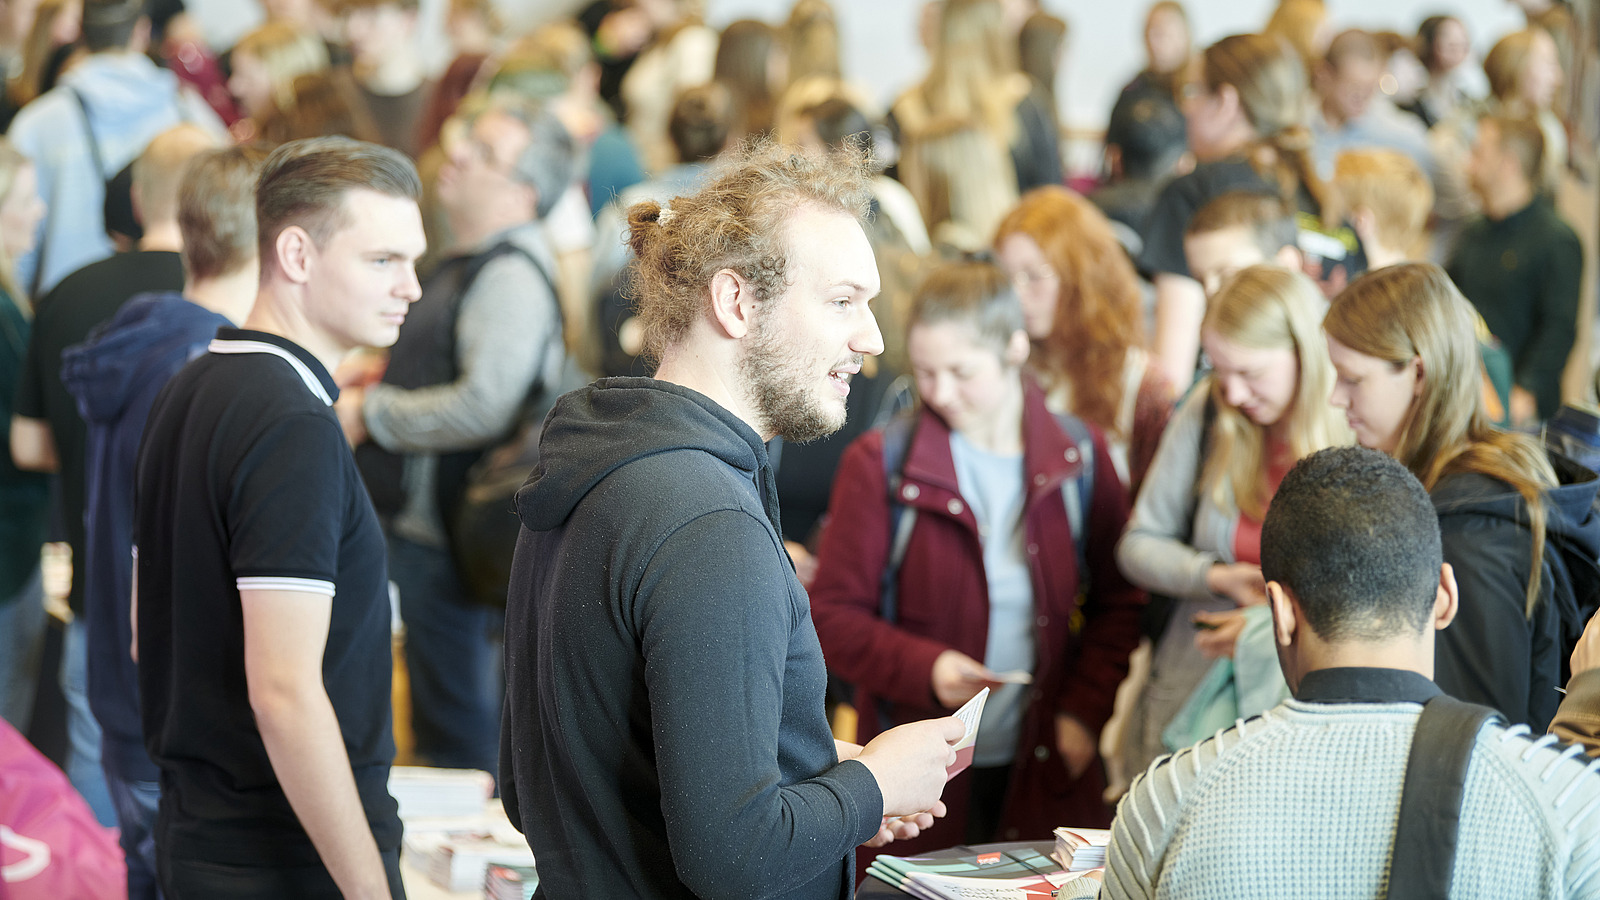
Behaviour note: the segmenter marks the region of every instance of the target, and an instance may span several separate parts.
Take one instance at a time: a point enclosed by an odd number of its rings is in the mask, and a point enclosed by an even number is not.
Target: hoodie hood
[[[540,461],[516,497],[516,509],[525,527],[538,532],[561,526],[584,497],[610,473],[632,462],[661,453],[683,450],[701,451],[750,476],[761,492],[775,529],[778,515],[775,481],[764,444],[750,426],[702,394],[680,385],[647,378],[606,378],[560,398],[545,421],[539,447]]]
[[[104,142],[112,135],[119,135],[139,130],[143,121],[163,113],[182,119],[187,118],[180,106],[177,80],[172,72],[157,67],[141,54],[120,53],[116,54],[96,54],[64,75],[60,81],[79,93],[93,112],[96,135]],[[78,128],[83,126],[80,112]]]
[[[109,423],[117,420],[132,401],[146,391],[155,370],[161,370],[163,384],[176,354],[180,361],[199,355],[217,328],[230,325],[227,318],[189,301],[176,292],[139,294],[123,305],[112,319],[95,330],[85,342],[63,350],[61,376],[64,385],[77,399],[80,412],[87,423]]]
[[[1549,459],[1558,479],[1557,486],[1546,493],[1546,571],[1571,585],[1570,591],[1556,590],[1553,595],[1559,604],[1563,624],[1576,623],[1579,630],[1600,604],[1600,512],[1596,508],[1597,493],[1600,489],[1600,475],[1558,453],[1549,452]],[[1507,520],[1525,528],[1528,520],[1523,497],[1500,480],[1470,472],[1441,479],[1432,493],[1433,503],[1442,523],[1450,516],[1477,516]]]

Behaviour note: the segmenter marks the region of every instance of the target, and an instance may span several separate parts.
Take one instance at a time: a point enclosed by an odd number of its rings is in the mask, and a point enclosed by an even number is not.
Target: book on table
[[[1062,885],[1078,877],[1090,867],[1069,871],[1044,851],[1049,845],[1017,844],[1003,849],[960,847],[927,856],[903,857],[881,854],[869,865],[868,873],[908,894],[928,900],[1018,900],[1054,897]]]

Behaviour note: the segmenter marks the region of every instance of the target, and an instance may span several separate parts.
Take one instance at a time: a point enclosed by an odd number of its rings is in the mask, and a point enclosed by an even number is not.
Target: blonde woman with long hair
[[[8,446],[0,446],[0,717],[25,732],[31,718],[46,625],[40,568],[40,552],[47,524],[48,483],[44,475],[18,470]],[[12,406],[31,330],[31,307],[16,282],[15,259],[32,248],[37,227],[46,210],[39,197],[33,166],[12,144],[0,137],[0,421],[11,422]]]
[[[1124,747],[1129,772],[1137,772],[1166,750],[1161,735],[1211,665],[1196,640],[1195,621],[1214,631],[1203,635],[1212,652],[1225,653],[1246,625],[1238,609],[1264,606],[1265,588],[1259,565],[1260,526],[1278,482],[1295,462],[1319,449],[1349,442],[1349,431],[1324,401],[1335,379],[1318,328],[1325,304],[1315,284],[1300,272],[1260,264],[1240,271],[1213,297],[1200,330],[1202,343],[1215,368],[1177,409],[1162,438],[1117,551],[1119,566],[1132,583],[1172,600],[1172,612],[1155,645],[1150,680],[1133,715]],[[1281,679],[1240,686],[1247,692],[1260,688],[1271,696],[1259,702],[1269,707],[1279,700]]]
[[[1510,720],[1543,732],[1559,703],[1557,688],[1566,683],[1566,659],[1596,603],[1599,588],[1600,520],[1592,511],[1598,482],[1594,473],[1545,450],[1533,437],[1497,429],[1485,414],[1477,377],[1478,350],[1472,308],[1441,269],[1430,263],[1405,263],[1369,273],[1346,288],[1332,303],[1323,327],[1337,376],[1330,403],[1344,412],[1360,444],[1387,452],[1408,467],[1428,490],[1439,514],[1445,561],[1451,565],[1460,590],[1460,609],[1454,623],[1438,635],[1434,679],[1452,696],[1498,708]]]
[[[273,129],[273,123],[292,108],[296,100],[295,83],[299,76],[324,72],[330,66],[327,50],[320,36],[313,32],[282,21],[263,24],[240,39],[232,51],[232,72],[227,86],[245,117],[232,127],[234,138],[245,141],[260,137],[277,140],[265,132]]]
[[[931,235],[967,250],[984,247],[1000,220],[1024,190],[1061,181],[1060,144],[1040,95],[1017,67],[1015,47],[1005,28],[999,0],[946,0],[939,9],[930,52],[933,60],[924,81],[897,100],[890,115],[902,141],[898,175],[919,203]]]

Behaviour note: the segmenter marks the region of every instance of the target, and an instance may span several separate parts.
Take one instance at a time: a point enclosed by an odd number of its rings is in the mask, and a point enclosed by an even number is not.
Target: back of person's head
[[[1488,128],[1501,152],[1509,155],[1517,161],[1520,176],[1526,179],[1529,185],[1537,187],[1543,183],[1546,145],[1543,131],[1536,120],[1528,117],[1517,117],[1501,115],[1483,116],[1479,121],[1479,129]]]
[[[1315,283],[1298,271],[1274,265],[1254,265],[1237,272],[1208,302],[1201,329],[1242,348],[1253,350],[1289,350],[1297,362],[1297,378],[1291,404],[1282,414],[1287,420],[1276,423],[1295,459],[1340,441],[1348,431],[1328,402],[1335,377],[1319,327],[1326,303]],[[1212,402],[1216,410],[1211,447],[1201,479],[1201,493],[1221,501],[1230,488],[1238,510],[1258,518],[1270,499],[1259,476],[1266,468],[1265,429],[1226,401],[1221,380],[1211,379]]]
[[[798,0],[791,8],[783,33],[788,55],[789,70],[788,80],[791,85],[806,78],[819,77],[837,79],[843,77],[840,59],[838,26],[834,11],[828,0]]]
[[[81,34],[85,48],[93,53],[126,49],[133,40],[138,24],[147,14],[145,0],[83,0]]]
[[[268,22],[251,31],[238,41],[233,50],[234,58],[245,55],[258,60],[267,75],[274,104],[280,110],[293,105],[295,96],[294,82],[300,75],[327,70],[329,63],[326,45],[315,32],[284,22]]]
[[[1271,260],[1282,248],[1296,246],[1298,231],[1293,214],[1277,196],[1249,191],[1230,191],[1216,197],[1205,204],[1191,218],[1185,230],[1186,237],[1209,234],[1231,229],[1241,229],[1260,250],[1263,260]]]
[[[23,170],[31,166],[31,161],[26,157],[4,136],[0,134],[0,204],[9,201]],[[0,285],[15,303],[25,310],[29,301],[26,291],[21,290],[16,280],[16,258],[22,248],[7,246],[4,233],[0,233]]]
[[[996,0],[944,0],[938,19],[938,28],[929,71],[919,91],[929,112],[935,117],[981,125],[1009,144],[1015,128],[1013,107],[1016,100],[999,87],[1000,80],[1017,71],[1015,48],[1004,30],[1001,4]]]
[[[908,332],[920,327],[956,323],[973,340],[1002,356],[1024,326],[1021,308],[1015,291],[1004,270],[989,260],[971,258],[939,264],[931,269],[914,293],[907,323]]]
[[[353,191],[370,191],[389,197],[419,201],[422,187],[414,165],[403,153],[383,146],[339,136],[299,139],[276,148],[263,163],[256,189],[255,201],[261,261],[265,270],[268,260],[276,260],[275,247],[280,234],[292,225],[304,229],[316,246],[322,247],[347,224],[346,198]]]
[[[185,168],[193,158],[218,146],[217,140],[209,133],[197,126],[185,123],[174,126],[154,137],[133,164],[132,173],[133,195],[140,221],[148,228],[158,223],[173,223],[177,221],[179,188]]]
[[[736,133],[742,136],[765,133],[771,129],[777,93],[780,87],[772,82],[770,63],[776,42],[775,29],[760,20],[743,19],[731,23],[725,27],[720,38],[713,66],[713,79],[727,87],[733,101]]]
[[[589,41],[582,29],[572,22],[558,21],[538,27],[514,43],[501,57],[490,82],[490,93],[513,92],[533,99],[544,99],[565,93],[572,83],[594,61]]]
[[[1536,27],[1530,27],[1504,36],[1493,45],[1482,63],[1492,96],[1503,104],[1520,108],[1527,78],[1534,61],[1537,44],[1552,42],[1548,32]],[[1520,110],[1530,113],[1534,110]]]
[[[1224,85],[1236,91],[1242,111],[1263,147],[1272,151],[1265,159],[1258,153],[1252,156],[1257,165],[1270,164],[1275,171],[1279,194],[1291,205],[1302,188],[1309,192],[1325,218],[1337,211],[1331,195],[1317,175],[1310,157],[1312,137],[1307,121],[1308,69],[1283,39],[1263,34],[1245,34],[1226,37],[1207,48],[1203,54],[1202,76],[1208,94],[1216,94]]]
[[[1045,12],[1039,11],[1030,14],[1024,22],[1018,37],[1018,60],[1020,69],[1051,96],[1055,97],[1055,84],[1059,68],[1069,35],[1069,25],[1065,20]]]
[[[369,118],[346,80],[327,70],[304,73],[293,80],[293,103],[262,124],[261,136],[264,140],[275,144],[324,136],[341,136],[364,141],[375,140],[378,136],[376,126]]]
[[[1046,382],[1064,381],[1072,386],[1073,412],[1114,432],[1124,391],[1123,374],[1129,349],[1143,344],[1141,295],[1137,275],[1107,218],[1088,200],[1062,186],[1048,186],[1029,191],[1001,221],[993,243],[1000,248],[1015,234],[1032,239],[1055,276],[1057,289],[1053,326],[1048,336],[1036,340],[1031,364],[1043,374]]]
[[[865,113],[847,97],[841,94],[835,94],[820,102],[802,109],[800,116],[808,123],[823,147],[834,150],[844,149],[847,144],[858,147],[871,155],[874,148],[873,125]]]
[[[668,120],[668,134],[682,163],[695,163],[714,159],[727,147],[733,120],[733,105],[731,95],[722,83],[711,82],[685,89],[679,93]]]
[[[1187,150],[1185,120],[1182,113],[1170,95],[1157,95],[1153,92],[1123,91],[1113,106],[1105,134],[1105,145],[1116,148],[1121,178],[1140,180],[1159,179],[1169,175]]]
[[[1335,163],[1333,184],[1347,210],[1354,216],[1371,214],[1376,240],[1384,249],[1412,256],[1419,252],[1426,237],[1426,224],[1435,199],[1432,186],[1427,176],[1411,157],[1397,150],[1376,148],[1361,148],[1341,152]]]
[[[871,195],[869,163],[864,153],[849,150],[827,155],[806,154],[769,142],[754,142],[717,170],[716,177],[694,194],[673,198],[668,206],[650,200],[628,208],[629,244],[634,254],[639,317],[645,330],[646,351],[656,356],[683,339],[709,308],[709,285],[714,274],[725,268],[740,274],[759,303],[781,296],[785,288],[789,214],[799,206],[812,205],[863,220],[868,212]]]
[[[1324,0],[1281,0],[1262,29],[1262,34],[1285,41],[1293,50],[1304,71],[1308,73],[1317,61],[1321,59],[1325,46],[1328,14]]]
[[[184,170],[178,193],[178,223],[183,236],[182,259],[189,282],[223,277],[256,265],[259,247],[255,207],[255,186],[267,151],[258,145],[245,145],[203,152],[190,160]]]
[[[1349,644],[1383,642],[1429,632],[1443,563],[1439,520],[1426,490],[1404,466],[1380,451],[1354,446],[1323,449],[1299,461],[1284,478],[1273,498],[1262,526],[1260,551],[1263,578],[1280,585],[1298,604],[1308,626],[1324,642]]]

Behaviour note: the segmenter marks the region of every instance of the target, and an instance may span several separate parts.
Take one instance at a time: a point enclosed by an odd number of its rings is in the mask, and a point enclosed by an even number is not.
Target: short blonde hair
[[[1410,157],[1400,151],[1389,149],[1365,148],[1347,151],[1339,155],[1335,165],[1333,184],[1347,210],[1368,209],[1374,216],[1378,240],[1388,249],[1412,255],[1419,250],[1426,235],[1426,223],[1434,202],[1434,192],[1426,175]]]

